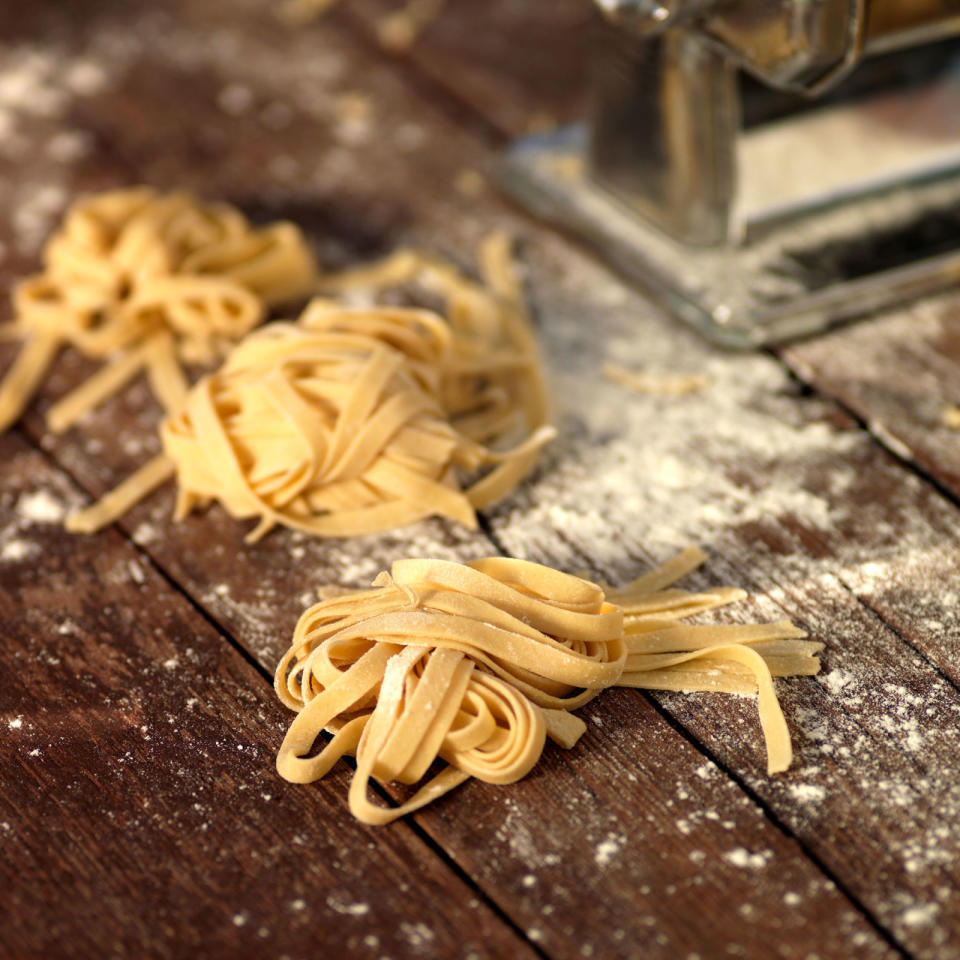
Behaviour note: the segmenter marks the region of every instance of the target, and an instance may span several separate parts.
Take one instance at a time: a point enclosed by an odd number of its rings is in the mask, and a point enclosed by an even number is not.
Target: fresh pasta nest
[[[13,294],[15,317],[12,333],[26,342],[0,390],[0,430],[5,429],[21,414],[61,346],[69,344],[87,357],[109,360],[100,372],[49,411],[48,421],[53,430],[62,430],[145,367],[157,397],[169,411],[177,408],[187,389],[179,361],[212,364],[264,317],[267,308],[309,295],[317,283],[317,265],[299,229],[286,222],[255,229],[237,209],[225,204],[202,203],[183,191],[163,195],[147,187],[106,192],[75,203],[43,252],[44,271],[19,283]]]
[[[818,673],[821,647],[788,622],[745,625],[690,625],[679,620],[742,599],[743,591],[725,588],[693,593],[671,588],[674,582],[701,563],[705,556],[692,548],[623,589],[608,592],[600,585],[529,562],[496,557],[464,564],[430,559],[399,560],[367,590],[341,591],[308,609],[297,624],[292,645],[276,669],[276,689],[281,700],[297,713],[278,753],[277,770],[287,780],[303,783],[321,779],[343,755],[355,755],[357,764],[349,792],[350,811],[361,821],[380,825],[422,807],[472,776],[494,783],[506,784],[524,777],[538,761],[548,736],[566,749],[575,745],[586,725],[570,712],[611,686],[757,693],[770,774],[788,768],[792,755],[789,737],[770,677]],[[393,809],[374,804],[367,794],[370,779],[420,785],[410,799]],[[333,735],[314,752],[324,730]],[[437,760],[444,766],[430,775]]]
[[[452,334],[446,322],[430,311],[396,308],[345,310],[322,303],[308,311],[297,324],[272,324],[253,334],[235,350],[219,372],[199,382],[181,414],[166,420],[161,431],[166,456],[175,464],[179,489],[178,517],[196,505],[216,498],[236,518],[257,517],[260,522],[247,539],[255,541],[277,523],[319,536],[351,536],[401,526],[435,514],[475,527],[473,488],[460,489],[456,471],[497,465],[500,482],[513,486],[518,461],[553,435],[548,429],[537,430],[523,446],[497,454],[460,433],[448,420],[442,399],[450,377]]]
[[[325,299],[314,300],[296,322],[275,323],[254,331],[235,347],[219,370],[201,379],[160,429],[164,452],[98,503],[68,519],[68,530],[89,533],[110,522],[153,488],[175,474],[179,489],[176,516],[181,519],[195,507],[218,501],[234,517],[258,519],[247,540],[253,543],[277,524],[325,537],[343,537],[387,530],[436,514],[475,527],[475,511],[507,495],[531,468],[541,447],[555,435],[546,421],[546,400],[536,347],[509,271],[509,248],[504,238],[495,235],[482,252],[488,288],[471,282],[444,263],[403,251],[376,267],[326,280],[329,287],[384,286],[419,281],[446,299],[445,316],[426,309],[390,306],[344,307]]]

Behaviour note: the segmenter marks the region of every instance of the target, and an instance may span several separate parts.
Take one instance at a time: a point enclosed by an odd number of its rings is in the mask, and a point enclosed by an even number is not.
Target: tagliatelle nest
[[[21,415],[60,348],[68,344],[87,357],[108,360],[98,373],[51,408],[47,418],[51,429],[62,431],[145,368],[153,390],[168,411],[177,409],[188,389],[180,361],[211,365],[266,316],[267,308],[307,296],[316,288],[317,266],[299,229],[286,222],[255,229],[237,209],[225,204],[202,203],[183,191],[163,195],[146,187],[103,193],[75,203],[43,251],[44,271],[19,283],[13,294],[15,321],[6,334],[25,343],[0,389],[0,431],[5,429]]]
[[[441,400],[452,348],[450,330],[440,317],[426,311],[382,308],[373,311],[328,308],[312,310],[297,323],[268,325],[241,344],[218,373],[203,380],[191,394],[183,413],[165,422],[161,433],[167,457],[175,464],[180,492],[179,517],[196,503],[218,499],[234,517],[258,516],[260,523],[247,539],[255,541],[277,523],[322,536],[351,536],[405,525],[436,513],[475,527],[475,488],[460,489],[456,472],[499,463],[498,494],[515,484],[516,464],[553,434],[539,431],[522,447],[500,455],[468,439],[449,422]]]
[[[321,779],[344,754],[358,760],[349,792],[350,811],[361,821],[381,825],[424,806],[472,776],[493,783],[511,783],[525,776],[538,761],[548,736],[566,749],[574,746],[586,727],[572,712],[610,686],[756,693],[771,774],[788,768],[792,758],[789,734],[773,688],[772,676],[817,674],[821,647],[788,622],[744,625],[689,625],[679,620],[741,599],[745,593],[727,587],[693,594],[670,587],[705,558],[693,548],[621,590],[613,590],[530,562],[495,557],[463,564],[431,559],[398,561],[367,590],[344,590],[306,610],[297,625],[292,644],[276,671],[276,690],[283,703],[297,712],[277,756],[277,770],[287,780],[303,783]],[[369,779],[422,785],[406,803],[388,810],[368,797]],[[314,753],[324,730],[334,735]],[[438,759],[444,767],[423,783]]]
[[[221,369],[197,382],[178,414],[167,418],[160,431],[165,452],[98,504],[68,520],[69,530],[92,531],[110,521],[151,488],[175,473],[179,488],[177,516],[181,518],[196,506],[218,500],[234,517],[259,519],[247,540],[256,541],[277,523],[321,536],[343,537],[386,530],[438,514],[475,527],[475,511],[507,494],[530,468],[540,448],[555,434],[545,423],[545,399],[535,346],[517,303],[448,273],[432,262],[405,253],[378,268],[392,282],[414,262],[414,273],[438,274],[445,280],[450,320],[424,309],[394,307],[344,308],[322,299],[314,302],[295,323],[274,323],[252,333],[233,350]]]

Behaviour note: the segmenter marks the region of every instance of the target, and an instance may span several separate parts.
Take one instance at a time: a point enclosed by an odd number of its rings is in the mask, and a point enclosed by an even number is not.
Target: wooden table
[[[330,265],[361,261],[403,242],[438,250],[469,266],[475,244],[492,227],[515,233],[550,372],[560,434],[533,480],[470,532],[439,522],[349,542],[318,542],[281,530],[249,549],[241,525],[217,509],[173,525],[171,490],[161,490],[114,528],[92,537],[68,537],[58,523],[64,511],[107,490],[155,450],[157,409],[140,383],[60,439],[45,434],[41,412],[92,367],[66,354],[24,422],[0,439],[0,757],[0,953],[5,957],[482,957],[795,958],[960,957],[960,555],[960,437],[940,424],[942,407],[960,399],[960,300],[950,295],[772,354],[732,355],[713,349],[663,316],[575,245],[510,208],[481,178],[508,138],[581,109],[585,1],[454,0],[406,57],[389,56],[376,45],[376,25],[393,0],[351,0],[322,21],[294,28],[266,0],[78,1],[68,4],[7,3],[0,15],[0,223],[3,287],[36,267],[41,241],[77,192],[142,181],[232,200],[256,218],[294,217]],[[364,829],[346,812],[347,765],[318,785],[280,782],[272,763],[289,716],[271,691],[271,673],[314,589],[331,581],[362,585],[397,556],[428,554],[460,559],[500,552],[623,581],[691,541],[711,555],[693,585],[742,584],[754,595],[735,615],[793,619],[826,645],[820,677],[777,682],[797,753],[789,773],[768,778],[752,700],[721,696],[608,692],[584,709],[589,731],[572,752],[549,747],[532,776],[509,788],[471,782],[431,808],[386,828]],[[647,371],[703,374],[706,388],[684,398],[631,393],[600,374],[607,361]]]

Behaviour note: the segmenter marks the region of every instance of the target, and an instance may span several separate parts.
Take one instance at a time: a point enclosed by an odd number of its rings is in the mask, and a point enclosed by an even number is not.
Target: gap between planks
[[[343,915],[365,916],[376,903],[381,925],[374,928],[387,952],[402,950],[413,934],[436,945],[433,955],[452,956],[490,942],[528,956],[526,944],[458,880],[406,824],[386,835],[349,820],[332,831],[322,825],[339,820],[340,800],[323,791],[273,790],[259,763],[272,756],[286,713],[244,660],[238,659],[146,558],[113,529],[92,544],[61,536],[53,516],[27,515],[13,505],[34,492],[54,497],[59,508],[82,498],[69,477],[16,431],[5,437],[3,500],[18,534],[30,535],[37,552],[5,577],[9,637],[6,646],[9,733],[2,739],[19,777],[6,780],[1,873],[15,879],[0,905],[5,916],[27,911],[25,922],[5,930],[9,956],[118,954],[119,942],[153,956],[179,956],[204,937],[232,955],[261,951],[301,955],[303,924],[338,921],[327,939],[351,953],[370,929],[342,923]],[[434,919],[436,891],[453,890],[455,903],[468,911]],[[349,850],[350,866],[337,863],[337,840]],[[303,859],[298,846],[334,855]],[[251,886],[263,881],[267,888],[254,897]],[[405,880],[417,885],[406,898]]]
[[[221,625],[192,594],[188,588],[178,582],[164,565],[149,551],[135,540],[122,523],[111,524],[133,549],[139,558],[152,567],[169,587],[184,598],[189,607],[199,615],[231,649],[241,657],[265,682],[272,695],[273,691],[273,675],[262,665],[248,648]],[[513,933],[523,940],[538,957],[548,960],[548,956],[535,942],[531,941],[511,917],[501,909],[440,844],[412,816],[408,815],[401,819],[411,830],[415,837],[436,855],[442,864],[461,880],[480,901]],[[14,430],[26,444],[46,461],[53,470],[62,472],[76,488],[94,498],[96,494],[85,486],[82,480],[45,450],[33,435],[19,425]],[[397,801],[377,780],[371,780],[371,788],[379,798],[390,806],[397,806]],[[352,758],[344,758],[344,762],[352,769],[356,766]]]
[[[765,817],[782,833],[799,843],[804,853],[836,886],[885,942],[901,956],[906,958],[910,956],[896,940],[891,932],[871,914],[862,902],[803,840],[795,835],[768,803],[731,766],[712,754],[709,748],[662,706],[649,691],[638,691],[665,723],[707,759],[711,761],[747,795],[763,812]],[[481,527],[503,555],[510,555],[497,536],[496,532],[485,517],[481,517]],[[571,542],[571,547],[579,552],[579,547]],[[562,529],[557,533],[562,537]]]
[[[832,884],[884,943],[899,956],[908,960],[911,956],[884,925],[880,922],[822,860],[776,813],[771,806],[729,765],[716,755],[647,691],[633,691],[647,702],[668,726],[703,757],[713,763],[759,809],[770,824],[784,836],[797,844],[804,857]],[[264,680],[272,691],[273,677],[244,643],[230,632],[203,606],[186,585],[180,583],[155,554],[137,542],[122,519],[113,525],[133,548],[141,559],[152,567],[172,589],[184,597],[189,606]],[[521,927],[417,820],[415,813],[402,818],[418,839],[434,852],[447,869],[451,870],[497,918],[544,960],[549,960],[549,956]],[[54,458],[39,442],[39,437],[18,425],[17,431],[28,445],[44,458],[53,468],[64,473],[76,487],[95,499],[98,494],[63,463]],[[485,515],[479,514],[480,528],[494,550],[502,556],[511,556]],[[372,781],[371,786],[381,800],[394,807],[397,801],[380,783]],[[354,765],[352,758],[344,758],[344,762],[352,769]]]

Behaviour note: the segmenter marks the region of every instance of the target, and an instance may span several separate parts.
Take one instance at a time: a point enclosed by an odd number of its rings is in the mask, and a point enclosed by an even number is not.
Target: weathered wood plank
[[[881,938],[790,838],[769,822],[759,808],[637,696],[623,692],[594,707],[591,734],[575,752],[550,751],[537,775],[510,789],[472,783],[418,820],[528,935],[554,955],[669,956],[721,946],[732,954],[766,957],[773,942],[781,956],[886,956],[889,951]],[[89,45],[123,37],[122,51],[106,61],[109,79],[97,96],[73,104],[74,115],[102,146],[63,175],[70,186],[107,183],[115,174],[192,187],[234,199],[257,196],[300,216],[316,211],[316,223],[333,235],[344,220],[360,225],[344,231],[347,249],[382,239],[424,239],[462,254],[488,226],[519,223],[488,202],[480,215],[475,201],[443,189],[463,167],[484,155],[474,142],[406,98],[391,74],[353,51],[340,35],[324,28],[290,38],[266,17],[194,3],[176,21],[131,10],[89,28]],[[170,495],[164,491],[132,515],[126,525],[153,558],[268,667],[278,658],[310,589],[330,579],[360,582],[397,555],[425,552],[464,557],[491,550],[489,542],[436,524],[344,545],[307,542],[280,531],[254,551],[241,547],[241,529],[216,509],[177,528],[168,522]],[[149,453],[148,430],[157,413],[141,388],[115,401],[49,450],[93,493],[109,487]],[[344,134],[337,120],[337,96],[361,83],[373,96],[373,115],[384,127],[375,135]],[[75,381],[82,365],[63,359],[40,407]],[[263,126],[282,115],[286,106],[288,123],[273,133]],[[580,263],[563,251],[561,273]],[[28,423],[38,437],[43,428],[35,416]],[[563,344],[547,329],[553,352]],[[536,233],[536,243],[559,249]]]
[[[680,948],[695,953],[717,936],[738,955],[763,957],[773,937],[785,957],[805,956],[816,941],[821,956],[886,956],[887,950],[866,923],[792,841],[763,817],[760,808],[634,694],[622,691],[591,707],[591,732],[570,756],[551,748],[530,779],[503,789],[473,782],[416,818],[493,900],[553,957],[577,956],[584,949],[599,956],[674,956]],[[279,531],[254,552],[242,546],[239,526],[217,510],[178,526],[169,522],[169,494],[160,494],[125,524],[146,550],[267,666],[274,664],[285,646],[297,614],[318,584],[346,578],[361,582],[395,556],[422,553],[461,557],[489,552],[489,545],[445,539],[428,529],[364,543],[322,544]],[[117,426],[118,417],[109,415],[83,432],[96,440]],[[95,484],[96,474],[62,448],[57,454]]]
[[[505,136],[512,137],[580,118],[586,105],[587,44],[592,8],[588,0],[560,0],[548,4],[507,0],[477,3],[472,0],[448,0],[441,12],[418,37],[415,44],[402,54],[417,70],[469,106]],[[376,43],[382,24],[400,5],[394,0],[351,0],[335,12],[338,20],[358,28]]]
[[[960,954],[953,894],[960,867],[960,834],[953,830],[959,797],[952,774],[960,754],[955,648],[960,625],[953,590],[960,525],[956,508],[895,461],[826,400],[802,395],[788,374],[768,358],[722,355],[640,308],[632,298],[605,307],[603,273],[591,266],[573,272],[564,254],[532,243],[526,250],[537,303],[552,325],[546,335],[564,430],[538,480],[492,518],[496,536],[511,553],[574,568],[586,566],[614,582],[634,574],[639,557],[663,558],[683,542],[696,539],[715,557],[698,583],[734,582],[766,595],[750,611],[772,619],[787,614],[828,645],[821,679],[780,682],[787,714],[797,730],[798,763],[783,777],[765,777],[751,704],[731,699],[659,694],[656,699],[726,767],[734,771],[909,951],[934,958]],[[603,363],[614,360],[637,369],[697,371],[709,379],[703,394],[679,399],[633,395],[602,378]],[[868,581],[888,602],[870,601],[883,615],[918,557],[926,578],[909,574],[909,595],[895,606],[905,641],[855,599]]]
[[[576,956],[582,948],[602,956],[673,956],[680,947],[694,953],[722,929],[725,945],[746,956],[763,957],[772,936],[782,943],[782,956],[805,956],[819,936],[822,956],[886,956],[874,933],[797,846],[764,819],[759,808],[634,694],[624,692],[591,708],[591,732],[570,756],[552,748],[530,779],[503,789],[473,782],[416,818],[493,900],[554,957]],[[171,496],[165,491],[123,523],[137,542],[269,669],[283,652],[298,614],[319,584],[340,581],[362,584],[394,557],[407,555],[474,556],[493,552],[490,544],[433,523],[385,537],[332,545],[277,531],[253,551],[243,545],[241,527],[217,509],[180,525],[170,523]],[[104,489],[93,463],[82,459],[75,440],[57,446],[56,454],[95,489]],[[83,432],[86,440],[105,445],[123,418],[115,412],[92,419]],[[724,920],[745,903],[755,910],[748,925]],[[797,907],[783,916],[781,903]],[[575,815],[578,829],[567,826]]]
[[[269,769],[287,719],[267,683],[139,553],[112,530],[94,538],[65,537],[56,520],[80,499],[77,489],[13,434],[0,439],[0,607],[4,636],[0,651],[0,761],[5,772],[0,790],[0,951],[6,957],[315,956],[318,940],[335,956],[531,956],[525,944],[404,824],[389,832],[367,830],[341,814],[347,770],[320,789],[283,785]]]
[[[960,301],[955,294],[948,294],[870,319],[809,342],[793,345],[781,351],[784,360],[802,380],[833,396],[865,422],[868,429],[896,455],[911,462],[960,497],[960,434],[944,422],[944,412],[960,402]]]

